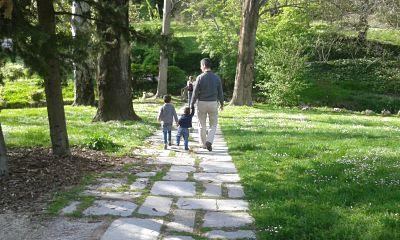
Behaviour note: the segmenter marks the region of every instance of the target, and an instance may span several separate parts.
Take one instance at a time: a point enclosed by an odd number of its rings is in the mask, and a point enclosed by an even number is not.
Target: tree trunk
[[[233,97],[232,96],[231,104],[240,106],[244,105],[253,106],[252,97],[252,87],[254,76],[254,62],[256,39],[256,33],[258,25],[260,5],[259,1],[253,0],[245,0],[243,4],[241,29],[240,30],[240,36],[238,48],[238,56]]]
[[[106,45],[98,59],[98,71],[97,78],[99,97],[99,104],[96,116],[94,117],[94,121],[126,120],[137,120],[141,119],[134,112],[132,101],[132,93],[130,75],[130,51],[128,21],[128,8],[129,4],[128,0],[119,0],[113,1],[109,0],[107,3],[116,5],[118,9],[111,12],[109,8],[99,9],[99,16],[101,21],[98,21],[97,28],[101,39]],[[111,20],[119,25],[107,25],[102,22],[108,22]]]
[[[53,2],[52,0],[38,0],[37,4],[39,23],[42,30],[49,36],[43,44],[41,49],[42,57],[46,64],[44,77],[46,98],[49,124],[50,128],[50,134],[52,145],[53,154],[60,156],[70,155],[69,145],[67,132],[61,84],[60,68],[55,41],[56,41],[55,30],[55,18]]]
[[[74,69],[74,101],[73,105],[78,105],[93,106],[95,105],[94,84],[91,65],[91,61],[87,58],[80,61],[76,61],[73,63]],[[87,38],[87,31],[90,27],[88,21],[82,17],[78,16],[72,16],[71,23],[71,30],[73,38],[78,41],[82,38]],[[72,13],[79,15],[88,15],[90,12],[90,7],[87,3],[79,1],[73,1],[72,6]]]
[[[168,65],[168,47],[165,43],[161,46],[160,55],[159,70],[158,83],[156,97],[160,98],[167,94],[167,79],[168,71],[167,73]],[[161,34],[164,39],[168,39],[170,32],[171,10],[172,4],[171,0],[164,0],[163,21],[162,32]]]
[[[368,16],[368,14],[361,13],[363,14],[360,15],[359,24],[358,29],[359,27],[358,34],[358,40],[361,42],[365,42],[367,37],[367,33],[369,29]]]
[[[2,130],[1,125],[0,123],[0,177],[8,174],[7,161],[6,151],[6,147]]]

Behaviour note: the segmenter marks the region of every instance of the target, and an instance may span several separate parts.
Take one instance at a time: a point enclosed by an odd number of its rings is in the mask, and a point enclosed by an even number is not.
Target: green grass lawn
[[[70,144],[74,146],[88,146],[99,140],[104,139],[111,140],[115,146],[107,147],[103,150],[119,155],[128,154],[131,149],[141,145],[144,138],[152,134],[158,127],[156,120],[157,111],[161,103],[157,102],[147,102],[145,103],[135,102],[134,105],[135,112],[144,120],[139,122],[96,122],[92,122],[92,119],[95,114],[96,109],[92,107],[77,107],[67,106],[65,107],[67,122],[67,126]],[[50,140],[46,108],[26,108],[24,109],[5,109],[1,111],[0,118],[7,145],[10,147],[28,147],[39,146],[50,147]]]
[[[370,28],[367,34],[367,39],[369,40],[373,40],[385,43],[388,43],[396,45],[400,45],[400,30],[392,29],[388,29]],[[345,34],[349,36],[357,36],[357,33],[354,31],[345,31]]]
[[[290,109],[278,109],[263,105],[257,105],[253,108],[243,107],[229,107],[222,113],[221,125],[231,153],[240,173],[250,205],[252,214],[255,218],[259,239],[400,239],[400,117],[363,116],[347,113],[336,113],[323,109],[307,112]]]
[[[5,106],[8,108],[16,108],[27,107],[34,103],[32,95],[38,92],[42,93],[40,101],[45,101],[44,87],[39,86],[35,81],[35,79],[21,79],[14,81],[8,81],[3,84],[5,85],[0,85],[0,107]],[[72,102],[74,98],[74,85],[71,81],[67,85],[63,86],[62,89],[64,101]]]

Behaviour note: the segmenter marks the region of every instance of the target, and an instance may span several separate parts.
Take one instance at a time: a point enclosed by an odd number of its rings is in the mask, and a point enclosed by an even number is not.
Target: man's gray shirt
[[[197,77],[195,86],[194,87],[192,99],[191,104],[193,108],[197,100],[200,101],[219,101],[222,107],[224,102],[222,84],[220,79],[217,75],[210,71],[206,71]]]

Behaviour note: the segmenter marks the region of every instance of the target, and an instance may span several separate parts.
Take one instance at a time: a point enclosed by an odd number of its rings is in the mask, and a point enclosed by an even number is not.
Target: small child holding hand
[[[190,109],[189,107],[185,107],[184,110],[184,114],[179,118],[178,123],[178,130],[176,138],[177,147],[178,145],[179,147],[181,136],[183,136],[185,150],[189,150],[188,144],[189,140],[189,128],[193,127],[192,126],[192,119],[194,115],[194,108]]]

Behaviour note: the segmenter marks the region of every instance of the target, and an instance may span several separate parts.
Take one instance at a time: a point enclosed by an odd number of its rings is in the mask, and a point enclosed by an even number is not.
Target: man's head
[[[163,99],[164,101],[164,103],[170,103],[171,101],[171,96],[169,95],[164,95]]]
[[[204,72],[210,70],[211,70],[211,60],[209,58],[205,58],[200,61],[201,69]]]

